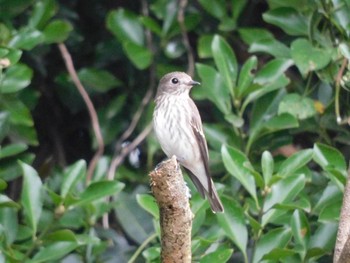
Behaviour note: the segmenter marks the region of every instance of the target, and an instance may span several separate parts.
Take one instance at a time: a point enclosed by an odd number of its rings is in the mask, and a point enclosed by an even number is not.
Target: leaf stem
[[[146,246],[154,239],[159,235],[156,233],[154,233],[148,237],[139,247],[135,252],[131,258],[129,259],[128,263],[133,263],[141,253]]]

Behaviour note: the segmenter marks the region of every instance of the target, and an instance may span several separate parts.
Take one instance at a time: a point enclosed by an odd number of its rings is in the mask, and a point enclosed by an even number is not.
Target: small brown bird
[[[171,72],[162,77],[159,84],[155,100],[156,105],[153,117],[153,127],[157,138],[165,154],[170,158],[175,155],[180,164],[184,166],[189,173],[191,179],[203,198],[207,197],[213,212],[224,212],[224,208],[219,198],[213,182],[210,176],[209,167],[209,158],[207,145],[203,131],[201,119],[197,108],[192,99],[190,98],[189,93],[193,85],[199,85],[200,83],[192,80],[190,76],[182,72]]]

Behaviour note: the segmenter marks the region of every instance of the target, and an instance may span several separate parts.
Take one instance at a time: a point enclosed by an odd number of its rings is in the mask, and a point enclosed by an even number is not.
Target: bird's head
[[[188,94],[192,86],[201,84],[198,82],[193,80],[190,76],[183,72],[173,72],[167,74],[162,77],[159,83],[157,94],[157,96],[160,95],[166,94],[175,95]]]

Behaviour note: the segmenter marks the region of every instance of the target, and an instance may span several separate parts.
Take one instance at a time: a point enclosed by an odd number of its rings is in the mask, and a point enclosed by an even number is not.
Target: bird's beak
[[[200,85],[202,83],[192,80],[189,82],[188,81],[188,85],[192,86],[196,85]]]

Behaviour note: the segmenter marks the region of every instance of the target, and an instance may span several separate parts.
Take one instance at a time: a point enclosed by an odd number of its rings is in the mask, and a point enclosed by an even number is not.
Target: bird
[[[207,197],[210,204],[211,209],[214,213],[219,212],[224,212],[224,208],[211,178],[209,168],[209,157],[207,144],[203,130],[201,118],[198,109],[189,94],[192,87],[201,83],[195,81],[187,74],[183,72],[172,72],[165,75],[160,79],[155,98],[155,107],[153,115],[153,129],[156,137],[164,153],[170,158],[175,155],[177,160],[187,171],[191,180],[203,198]]]

